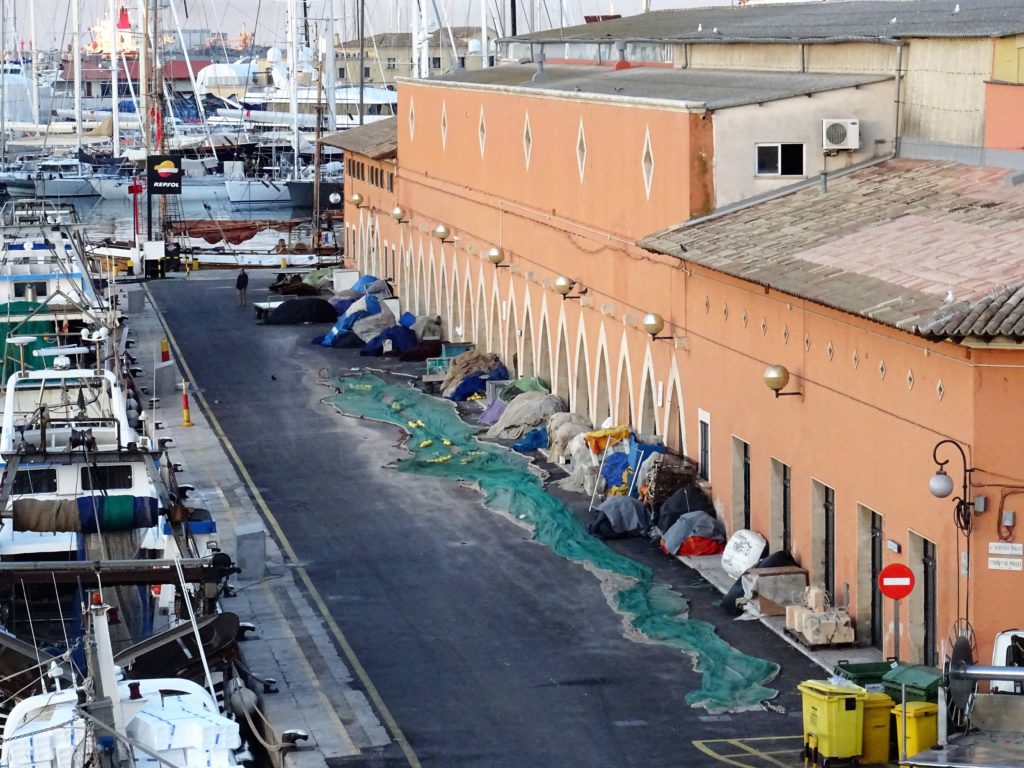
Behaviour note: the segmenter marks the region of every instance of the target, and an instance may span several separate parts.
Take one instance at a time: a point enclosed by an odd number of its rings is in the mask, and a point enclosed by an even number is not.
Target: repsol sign
[[[147,159],[147,185],[150,193],[157,195],[181,194],[182,188],[182,174],[179,160],[169,155],[150,155]]]

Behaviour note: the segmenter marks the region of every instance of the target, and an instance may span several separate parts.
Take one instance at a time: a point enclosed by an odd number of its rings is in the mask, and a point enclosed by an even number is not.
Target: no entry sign
[[[895,563],[887,566],[880,571],[878,578],[878,586],[883,595],[894,600],[900,600],[906,598],[913,590],[915,583],[915,577],[913,571],[906,565],[899,563]]]

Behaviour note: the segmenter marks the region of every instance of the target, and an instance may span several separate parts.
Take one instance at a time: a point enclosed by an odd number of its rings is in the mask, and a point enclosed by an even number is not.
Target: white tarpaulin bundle
[[[507,439],[518,439],[531,430],[545,424],[552,414],[566,411],[564,403],[559,396],[537,391],[528,391],[517,396],[508,405],[497,422],[488,429],[487,436],[492,438]]]

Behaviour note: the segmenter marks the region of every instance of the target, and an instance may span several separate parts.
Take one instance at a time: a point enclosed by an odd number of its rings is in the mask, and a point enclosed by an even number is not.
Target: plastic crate
[[[427,376],[442,375],[447,375],[452,358],[439,357],[427,358],[426,362]]]
[[[878,692],[883,691],[883,676],[896,667],[903,665],[891,657],[885,661],[854,663],[844,660],[839,661],[834,668],[834,672],[837,676],[847,679],[860,686]]]
[[[938,689],[942,679],[941,671],[933,667],[913,665],[897,666],[885,674],[882,679],[884,691],[898,704],[903,702],[902,688],[906,685],[906,701],[911,702],[937,702]]]
[[[456,357],[466,352],[474,350],[476,346],[475,343],[467,342],[460,342],[456,343],[443,343],[441,357],[448,358]]]

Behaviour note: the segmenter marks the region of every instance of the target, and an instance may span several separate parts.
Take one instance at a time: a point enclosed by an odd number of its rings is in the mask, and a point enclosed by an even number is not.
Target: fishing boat
[[[48,355],[59,354],[59,346],[79,347],[82,329],[100,322],[111,309],[109,302],[102,296],[91,271],[74,207],[41,200],[11,200],[0,209],[0,346],[0,382],[4,382],[14,368],[46,368]]]
[[[177,766],[201,765],[210,768],[230,768],[249,756],[237,722],[219,711],[212,679],[204,686],[190,680],[168,676],[135,680],[119,679],[109,634],[111,607],[105,601],[101,589],[91,593],[88,612],[87,654],[90,659],[85,675],[74,675],[75,685],[66,685],[66,671],[54,661],[41,671],[39,684],[45,691],[26,697],[13,706],[4,726],[0,765],[4,768],[76,768],[90,764],[143,768],[157,764]]]

